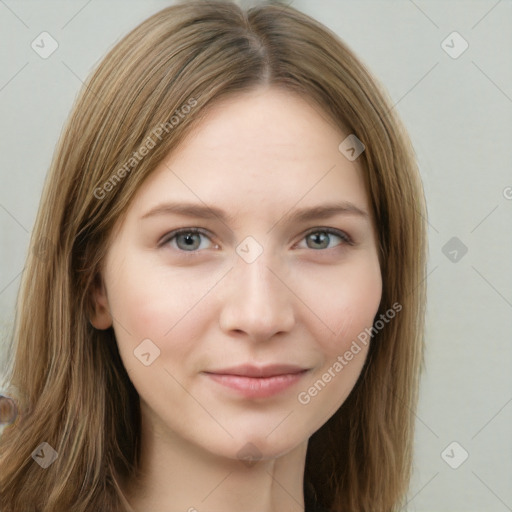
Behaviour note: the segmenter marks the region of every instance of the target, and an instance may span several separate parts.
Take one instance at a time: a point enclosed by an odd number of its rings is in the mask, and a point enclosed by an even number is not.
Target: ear
[[[92,300],[93,312],[90,319],[90,322],[96,329],[103,330],[107,329],[112,326],[113,321],[110,312],[106,291],[102,277],[98,274],[94,280],[91,292]]]

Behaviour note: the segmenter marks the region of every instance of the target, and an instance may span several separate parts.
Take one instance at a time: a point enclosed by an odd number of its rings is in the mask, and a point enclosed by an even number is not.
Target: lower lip
[[[219,383],[236,391],[246,397],[251,398],[265,398],[273,396],[287,389],[297,383],[303,377],[307,370],[305,370],[299,373],[280,375],[269,377],[251,377],[235,375],[206,373],[210,378]]]

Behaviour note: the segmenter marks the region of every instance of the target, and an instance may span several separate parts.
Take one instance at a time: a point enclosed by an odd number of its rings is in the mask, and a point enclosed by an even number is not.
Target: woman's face
[[[103,274],[104,287],[95,292],[97,306],[93,324],[100,329],[113,325],[122,360],[140,397],[143,417],[158,435],[180,442],[185,441],[214,454],[231,458],[279,456],[302,444],[334,414],[354,387],[369,347],[356,338],[372,324],[380,302],[382,285],[375,236],[359,161],[349,161],[337,147],[350,134],[337,131],[316,108],[294,94],[270,88],[243,93],[218,102],[196,129],[145,181],[111,240]]]

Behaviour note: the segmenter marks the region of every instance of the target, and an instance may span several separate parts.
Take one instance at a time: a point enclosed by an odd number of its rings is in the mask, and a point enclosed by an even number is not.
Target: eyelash
[[[321,228],[315,228],[304,234],[301,241],[305,239],[309,236],[316,233],[324,233],[336,236],[341,239],[341,245],[355,245],[352,239],[348,234],[343,231],[332,228]],[[184,228],[173,231],[164,236],[162,242],[158,245],[162,247],[168,244],[180,235],[187,234],[199,234],[203,235],[211,240],[209,235],[204,229],[192,227],[193,228]],[[177,248],[176,250],[184,254],[193,256],[199,254],[200,250],[187,251]],[[316,251],[324,251],[328,249],[333,249],[339,246],[337,246],[325,249],[310,249]]]

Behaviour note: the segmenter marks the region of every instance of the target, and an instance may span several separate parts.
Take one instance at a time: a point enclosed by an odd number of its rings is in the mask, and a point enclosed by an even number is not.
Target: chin
[[[260,433],[253,433],[249,435],[237,437],[233,442],[236,447],[235,452],[231,451],[229,456],[242,461],[253,462],[260,460],[270,460],[278,458],[290,452],[305,440],[297,440],[295,443],[294,440],[287,437],[285,432],[281,435],[279,439],[269,439],[269,431],[265,430]]]

